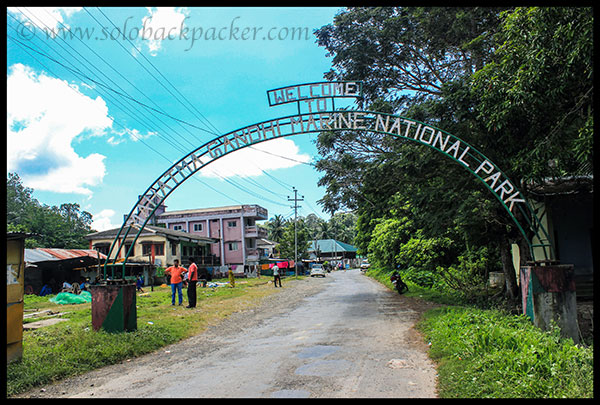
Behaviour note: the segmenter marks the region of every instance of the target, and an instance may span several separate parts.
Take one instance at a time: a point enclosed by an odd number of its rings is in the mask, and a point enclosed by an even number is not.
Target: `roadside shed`
[[[37,248],[33,249],[25,249],[25,294],[39,294],[44,285],[48,285],[52,290],[52,294],[58,293],[61,287],[63,282],[74,283],[80,283],[87,278],[93,281],[98,273],[98,267],[106,258],[106,256],[92,249],[69,249],[47,248]]]

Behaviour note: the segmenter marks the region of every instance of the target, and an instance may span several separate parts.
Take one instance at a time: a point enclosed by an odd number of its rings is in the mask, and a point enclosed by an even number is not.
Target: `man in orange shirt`
[[[188,287],[187,291],[188,301],[188,306],[185,308],[194,308],[196,305],[196,286],[198,279],[198,270],[194,257],[189,258],[190,264],[188,270]]]
[[[177,290],[178,295],[178,299],[179,305],[182,305],[183,300],[182,293],[182,275],[188,271],[183,267],[179,266],[179,259],[174,259],[174,265],[170,267],[165,270],[165,274],[169,274],[171,277],[172,303],[172,305],[175,305],[175,295]]]

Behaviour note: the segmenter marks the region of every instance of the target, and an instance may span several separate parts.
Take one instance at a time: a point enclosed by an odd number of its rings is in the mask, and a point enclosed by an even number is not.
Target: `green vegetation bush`
[[[593,396],[593,349],[575,345],[571,339],[561,338],[558,328],[545,332],[534,326],[526,316],[507,315],[497,310],[483,310],[470,307],[446,307],[428,311],[419,325],[431,344],[430,356],[439,363],[439,389],[441,397],[484,398],[583,398]]]
[[[586,398],[593,396],[593,346],[587,347],[575,345],[571,339],[561,338],[558,326],[547,332],[538,329],[525,315],[513,315],[498,309],[485,309],[478,307],[482,302],[473,303],[473,299],[450,289],[444,290],[421,287],[407,280],[410,290],[402,296],[415,297],[447,306],[427,311],[417,326],[430,344],[429,356],[438,363],[438,390],[441,398]],[[391,270],[372,267],[365,273],[392,289],[389,277]]]

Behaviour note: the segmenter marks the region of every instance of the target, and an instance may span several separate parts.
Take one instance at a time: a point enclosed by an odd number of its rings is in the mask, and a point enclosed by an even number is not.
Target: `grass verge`
[[[514,316],[498,309],[485,309],[463,305],[453,297],[408,283],[410,291],[403,295],[417,297],[439,303],[446,306],[427,311],[417,326],[430,344],[429,356],[437,363],[438,375],[438,395],[444,398],[593,398],[593,346],[587,347],[575,345],[571,339],[561,338],[559,330],[556,326],[550,331],[543,331],[533,325],[525,315]],[[372,268],[367,274],[391,288],[388,272]]]
[[[235,312],[257,306],[263,298],[277,291],[268,283],[269,279],[264,277],[259,279],[237,279],[235,287],[197,288],[197,308],[187,310],[187,296],[184,288],[184,306],[170,306],[171,287],[155,287],[151,293],[149,287],[144,288],[145,292],[136,294],[137,318],[137,330],[125,333],[109,333],[102,330],[93,331],[91,323],[91,304],[57,305],[48,300],[54,296],[41,297],[25,295],[25,312],[51,310],[65,313],[62,317],[69,321],[32,330],[25,330],[23,336],[23,359],[7,365],[7,396],[15,395],[36,387],[145,354],[199,333]]]
[[[561,338],[558,328],[545,332],[534,326],[526,316],[508,315],[496,310],[483,310],[470,307],[449,306],[428,311],[418,326],[430,343],[430,357],[438,363],[438,387],[441,398],[593,398],[593,348],[576,345],[569,339]]]

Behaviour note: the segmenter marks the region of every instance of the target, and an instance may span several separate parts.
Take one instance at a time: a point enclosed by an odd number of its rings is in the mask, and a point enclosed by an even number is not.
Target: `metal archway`
[[[406,139],[428,146],[459,164],[484,184],[498,200],[508,213],[527,242],[533,259],[536,260],[536,247],[541,249],[543,259],[549,259],[554,252],[547,232],[531,205],[502,171],[484,155],[466,142],[445,131],[415,120],[397,115],[378,112],[358,110],[335,110],[301,113],[299,105],[297,114],[269,120],[246,126],[217,137],[195,149],[183,157],[164,172],[142,194],[125,219],[110,247],[104,266],[104,279],[107,267],[112,267],[114,277],[114,266],[125,265],[140,234],[156,210],[175,189],[198,171],[214,161],[235,151],[277,138],[328,131],[344,131],[351,130],[372,132]],[[112,252],[119,239],[125,240],[133,228],[138,230],[122,263],[117,264],[118,249],[114,259],[109,264]],[[515,215],[525,218],[526,223],[522,225]],[[533,238],[538,240],[539,244],[534,244]],[[323,100],[325,96],[315,97]],[[315,86],[316,82],[307,85]]]

